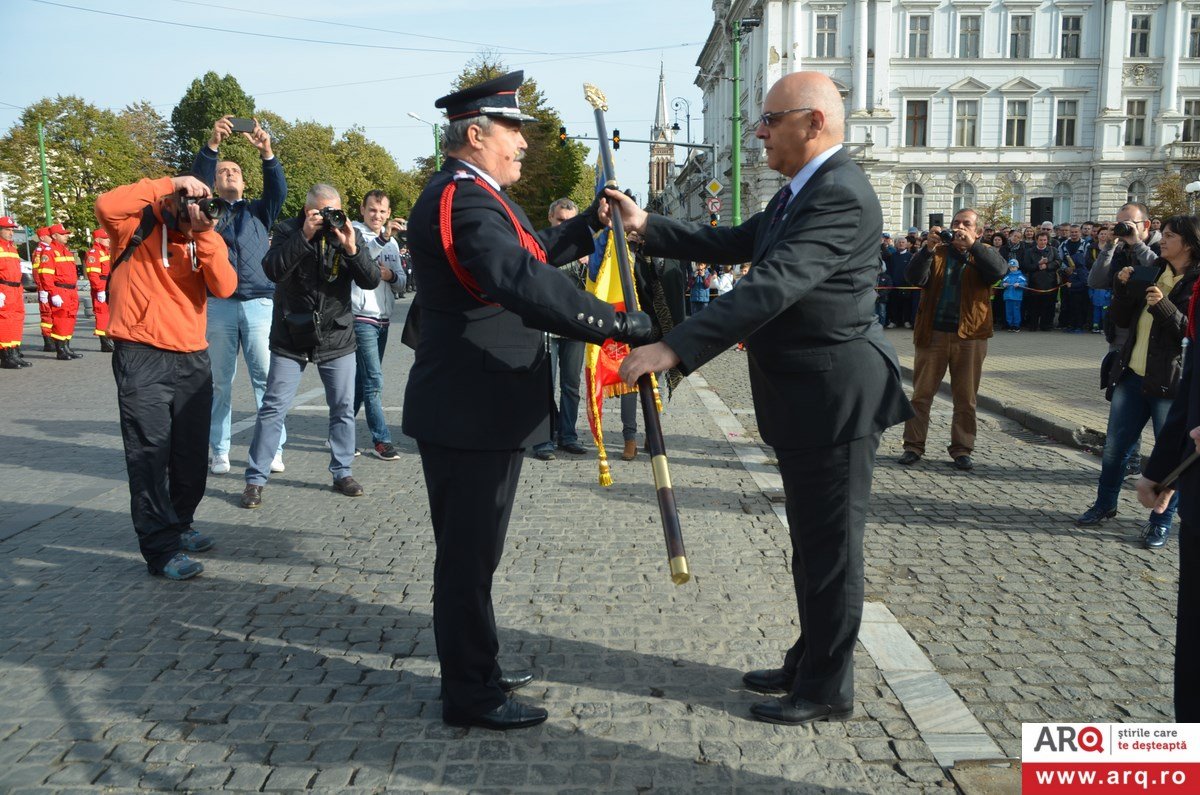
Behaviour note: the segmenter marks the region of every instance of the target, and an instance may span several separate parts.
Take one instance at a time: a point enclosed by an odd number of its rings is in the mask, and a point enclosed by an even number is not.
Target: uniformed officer
[[[16,369],[33,365],[21,356],[20,349],[25,313],[21,273],[20,256],[13,242],[14,230],[20,228],[10,216],[2,216],[0,220],[0,369]]]
[[[503,674],[496,659],[499,647],[490,593],[493,573],[499,564],[525,448],[548,438],[552,398],[549,358],[543,343],[543,330],[598,344],[608,338],[635,343],[649,341],[652,323],[645,313],[624,313],[577,288],[569,276],[555,268],[592,250],[592,232],[608,222],[607,204],[600,202],[562,225],[536,232],[524,211],[502,192],[520,178],[526,144],[520,125],[535,119],[520,112],[516,96],[524,75],[520,70],[443,97],[435,103],[449,118],[443,136],[446,164],[427,184],[409,216],[409,244],[419,287],[403,338],[416,349],[404,400],[403,431],[419,443],[437,550],[434,577],[434,627],[441,672],[443,721],[453,725],[508,729],[534,725],[546,720],[546,711],[509,698],[507,693],[532,681],[532,673]]]
[[[69,360],[82,358],[82,354],[74,352],[69,345],[74,334],[79,303],[78,290],[78,275],[76,261],[66,244],[70,233],[61,223],[49,227],[51,238],[50,250],[43,254],[41,271],[46,277],[46,289],[51,307],[51,328],[50,333],[59,360]]]
[[[55,347],[50,335],[52,323],[48,284],[52,283],[54,274],[53,261],[49,260],[43,265],[44,257],[49,253],[52,241],[48,227],[39,227],[36,231],[38,242],[33,254],[33,277],[38,290],[40,321],[40,332],[43,339],[43,352],[55,352]]]
[[[107,331],[109,319],[109,307],[107,297],[107,288],[110,271],[109,237],[107,232],[102,228],[96,230],[93,236],[93,245],[86,254],[85,271],[91,291],[95,324],[94,335],[100,338],[102,352],[113,352],[114,348],[112,341],[108,338]]]

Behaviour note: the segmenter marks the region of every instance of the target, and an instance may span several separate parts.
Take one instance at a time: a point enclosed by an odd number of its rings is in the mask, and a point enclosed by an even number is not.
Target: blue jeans
[[[697,314],[708,305],[709,301],[704,301],[690,300],[690,314],[693,315]]]
[[[392,441],[383,411],[382,396],[383,380],[382,363],[388,336],[388,327],[355,320],[354,327],[357,342],[354,404],[354,416],[365,403],[366,420],[372,437],[373,444],[384,443],[390,444]]]
[[[1128,462],[1138,448],[1141,434],[1148,420],[1152,421],[1156,437],[1166,418],[1173,399],[1145,397],[1141,391],[1143,378],[1130,370],[1126,370],[1113,391],[1109,415],[1106,440],[1102,460],[1102,468],[1097,491],[1096,505],[1106,511],[1115,509]],[[1178,491],[1176,491],[1163,515],[1150,514],[1150,522],[1169,526],[1175,513],[1178,500]]]
[[[579,443],[576,426],[580,395],[580,385],[585,347],[585,342],[559,337],[550,337],[549,342],[552,382],[552,394],[560,394],[557,427],[551,427],[551,439],[534,447],[535,452],[552,451],[556,443],[562,445]]]
[[[887,303],[877,301],[875,305],[875,313],[880,325],[886,327],[888,322],[887,317]]]
[[[245,478],[247,485],[265,485],[270,475],[270,464],[278,444],[285,417],[295,396],[303,371],[308,364],[272,353],[267,387],[256,421]],[[329,414],[328,438],[331,448],[329,469],[335,480],[351,475],[355,438],[353,400],[356,365],[354,354],[348,353],[335,359],[317,364],[319,374],[324,386]]]
[[[243,300],[211,298],[207,302],[207,338],[213,378],[213,396],[209,437],[209,444],[214,454],[228,455],[230,447],[232,386],[237,370],[237,356],[240,347],[244,356],[254,394],[256,406],[260,409],[267,382],[270,361],[269,334],[272,320],[273,300],[269,298]],[[281,428],[279,443],[276,453],[281,452],[286,438],[286,428]]]
[[[1021,324],[1021,318],[1022,300],[1004,299],[1005,308],[1006,322],[1008,328],[1019,328]]]

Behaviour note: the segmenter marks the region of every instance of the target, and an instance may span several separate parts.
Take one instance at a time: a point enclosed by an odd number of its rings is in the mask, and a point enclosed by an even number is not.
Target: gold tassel
[[[650,376],[654,400],[657,412],[661,414],[664,410],[656,376],[652,372]]]
[[[599,485],[602,487],[610,487],[613,483],[610,467],[605,454],[601,448],[599,463]]]

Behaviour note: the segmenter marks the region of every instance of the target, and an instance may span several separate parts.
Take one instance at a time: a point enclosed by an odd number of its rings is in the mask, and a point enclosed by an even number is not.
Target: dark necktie
[[[771,227],[779,222],[785,213],[788,202],[792,194],[792,190],[789,183],[782,188],[777,196],[778,202],[771,221]]]

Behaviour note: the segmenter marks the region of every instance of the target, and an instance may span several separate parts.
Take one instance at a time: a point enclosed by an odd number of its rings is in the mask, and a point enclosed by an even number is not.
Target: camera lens
[[[1125,237],[1135,233],[1135,230],[1133,226],[1127,222],[1122,221],[1117,223],[1114,228],[1114,234],[1118,237]]]
[[[342,210],[326,207],[320,211],[321,216],[329,227],[333,229],[339,229],[343,228],[346,222],[346,215]]]

